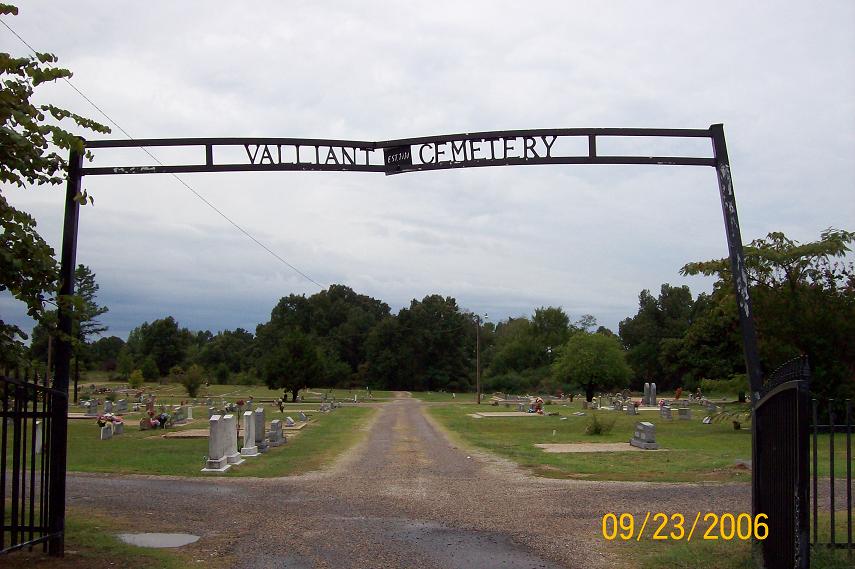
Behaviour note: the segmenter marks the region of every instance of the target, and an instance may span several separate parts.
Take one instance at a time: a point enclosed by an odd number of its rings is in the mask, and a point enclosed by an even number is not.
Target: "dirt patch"
[[[575,453],[598,452],[633,452],[637,451],[650,452],[666,451],[669,449],[646,450],[633,446],[628,443],[587,443],[551,444],[544,443],[542,444],[535,444],[534,446],[542,449],[548,453]]]

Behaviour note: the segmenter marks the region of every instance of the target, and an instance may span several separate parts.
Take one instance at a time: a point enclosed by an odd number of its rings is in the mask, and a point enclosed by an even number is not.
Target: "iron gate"
[[[757,435],[755,441],[753,475],[755,514],[762,513],[768,516],[768,537],[760,543],[764,567],[771,569],[808,569],[810,565],[808,512],[809,461],[808,432],[810,403],[809,388],[809,369],[806,356],[789,362],[771,374],[754,409],[754,428]]]
[[[0,554],[41,544],[46,551],[50,543],[62,542],[64,530],[64,504],[56,504],[51,476],[56,475],[57,451],[64,448],[65,440],[53,445],[52,430],[58,422],[62,424],[67,407],[67,393],[19,379],[0,375],[0,497],[0,519],[2,523],[0,534]]]

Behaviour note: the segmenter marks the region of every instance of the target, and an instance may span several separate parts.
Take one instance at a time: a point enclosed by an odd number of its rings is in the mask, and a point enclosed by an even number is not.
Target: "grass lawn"
[[[162,438],[163,430],[138,431],[139,412],[126,415],[126,425],[124,434],[105,441],[98,440],[98,428],[94,419],[76,420],[69,421],[68,471],[101,472],[188,476],[206,476],[201,471],[208,451],[207,438],[182,439]],[[272,449],[261,457],[249,459],[244,463],[229,470],[225,475],[271,477],[292,475],[322,468],[359,440],[365,432],[364,427],[376,410],[371,407],[340,407],[331,413],[313,413],[311,422],[294,436],[288,433],[288,443]],[[194,414],[196,420],[186,426],[170,430],[207,428],[207,415],[202,407],[195,407]],[[291,412],[286,409],[284,414],[267,406],[265,415],[268,421],[284,417]]]
[[[66,527],[65,558],[50,558],[38,547],[31,552],[24,550],[15,552],[1,558],[3,567],[9,569],[27,569],[31,568],[50,569],[58,568],[113,569],[119,567],[131,569],[181,569],[191,564],[191,559],[181,550],[142,548],[126,544],[118,539],[115,534],[124,532],[133,533],[134,529],[120,519],[102,514],[68,508],[66,512]]]
[[[476,411],[471,405],[453,405],[431,406],[427,411],[463,442],[508,458],[542,476],[556,478],[577,478],[595,480],[656,481],[666,482],[750,481],[750,471],[734,468],[736,460],[751,460],[751,435],[748,429],[735,431],[729,423],[701,424],[702,412],[695,407],[692,421],[667,421],[659,418],[658,412],[643,412],[637,417],[611,411],[585,411],[586,416],[575,416],[571,414],[581,409],[581,404],[574,403],[569,406],[549,405],[544,408],[549,412],[559,412],[562,417],[520,417],[475,419],[467,415]],[[628,443],[637,421],[647,421],[655,423],[657,443],[668,452],[626,452],[619,455],[607,452],[551,454],[533,446],[537,443]],[[585,435],[585,429],[593,414],[606,421],[615,420],[611,433],[597,436]],[[836,440],[835,469],[841,476],[845,471],[845,457],[844,436]],[[828,444],[820,439],[819,475],[828,475]],[[511,411],[503,406],[482,405],[477,411]]]

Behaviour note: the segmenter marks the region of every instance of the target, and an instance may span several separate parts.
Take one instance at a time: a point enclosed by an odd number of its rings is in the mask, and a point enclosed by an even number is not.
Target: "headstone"
[[[525,405],[521,403],[519,405],[518,403],[517,410],[519,412],[526,412]]]
[[[188,405],[186,406],[185,407],[185,416],[187,420],[192,420],[193,418],[193,407]]]
[[[642,403],[643,405],[648,406],[651,404],[650,391],[650,383],[645,381],[644,386],[644,393]]]
[[[258,450],[261,454],[267,452],[269,445],[266,435],[267,433],[266,429],[265,414],[263,407],[259,407],[254,411],[255,423],[255,439]]]
[[[588,409],[589,407],[589,403],[585,400],[583,400],[582,403],[582,409]]]
[[[117,401],[116,406],[116,412],[119,413],[123,413],[128,411],[128,403],[126,399],[121,399]]]
[[[269,443],[271,447],[276,447],[280,445],[285,443],[285,439],[283,433],[281,420],[278,419],[271,421],[271,429],[268,434]]]
[[[98,408],[97,404],[94,400],[90,400],[86,406],[86,416],[98,416]]]
[[[647,450],[654,450],[659,448],[659,447],[655,439],[655,425],[648,422],[639,422],[636,425],[633,437],[630,441],[630,445]]]
[[[208,410],[208,414],[209,418],[218,413],[214,407],[209,407]]]
[[[666,405],[663,405],[660,409],[660,416],[665,419],[670,420],[672,420],[672,411],[670,407]]]
[[[301,411],[299,412],[298,413],[298,417],[299,421],[303,422],[307,422],[308,421],[308,417]]]
[[[258,450],[255,444],[255,422],[254,413],[251,411],[245,411],[242,416],[243,444],[241,451],[241,455],[245,457],[258,455]]]
[[[113,411],[113,407],[114,405],[112,401],[108,400],[104,402],[104,412],[107,413],[112,413]]]
[[[638,415],[638,408],[631,402],[629,402],[626,407],[626,414],[629,415]]]
[[[41,454],[42,448],[42,440],[43,436],[42,421],[37,419],[35,426],[35,454]]]
[[[623,409],[623,405],[621,401],[619,401],[615,400],[614,402],[613,400],[613,410],[618,411],[624,410]]]
[[[124,430],[124,423],[122,422],[114,422],[112,423],[113,431],[113,435],[119,435],[123,434]]]
[[[244,462],[244,461],[237,449],[237,423],[235,415],[231,414],[226,414],[222,419],[225,432],[225,457],[229,465],[238,465]]]
[[[139,412],[140,410],[140,404],[138,403],[134,403],[132,407],[132,410],[135,412]]]
[[[712,420],[712,417],[710,416],[706,416],[702,421],[703,424],[711,424]]]
[[[678,411],[678,418],[681,420],[691,420],[691,409],[689,408],[679,408]]]
[[[104,440],[111,439],[113,434],[113,430],[111,425],[106,425],[100,428],[100,440]]]
[[[225,423],[221,415],[215,415],[210,418],[209,423],[210,426],[208,440],[209,444],[208,459],[202,472],[224,472],[231,467],[225,455],[227,443],[227,434],[225,428]]]
[[[289,416],[287,416],[285,420],[285,426],[290,427],[296,426],[295,425],[295,421]]]
[[[649,405],[652,406],[656,406],[657,404],[657,388],[656,383],[651,383],[650,390],[650,400]]]

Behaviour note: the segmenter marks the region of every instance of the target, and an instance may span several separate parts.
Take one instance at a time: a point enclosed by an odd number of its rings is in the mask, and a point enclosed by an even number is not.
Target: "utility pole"
[[[481,320],[480,315],[476,315],[476,403],[480,405],[481,401],[480,374],[480,332]]]

